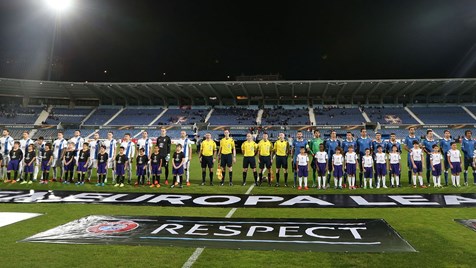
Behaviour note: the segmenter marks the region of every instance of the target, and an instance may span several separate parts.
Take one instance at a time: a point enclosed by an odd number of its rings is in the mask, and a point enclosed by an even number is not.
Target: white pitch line
[[[196,248],[196,249],[186,262],[184,264],[182,267],[183,268],[191,268],[198,258],[202,253],[204,250],[204,248]],[[234,213],[236,212],[237,208],[232,208],[227,214],[225,217],[226,218],[231,218]],[[248,189],[245,194],[245,195],[249,195],[254,187],[256,185],[252,184]]]

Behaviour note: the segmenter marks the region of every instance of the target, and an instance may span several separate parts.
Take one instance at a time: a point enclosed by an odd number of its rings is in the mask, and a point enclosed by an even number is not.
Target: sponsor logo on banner
[[[0,203],[70,203],[115,204],[190,207],[251,207],[284,208],[288,207],[297,208],[332,207],[330,208],[379,207],[383,208],[391,207],[476,207],[476,194],[377,194],[352,195],[342,194],[314,195],[242,195],[208,194],[132,193],[90,192],[66,191],[19,191],[0,191]]]
[[[30,213],[10,212],[0,212],[0,227],[6,226],[14,223],[33,218],[42,215],[42,214],[34,213]]]
[[[314,251],[329,252],[415,252],[415,249],[382,219],[285,219],[215,218],[181,217],[123,216],[110,216],[92,215],[66,224],[28,238],[21,242],[32,242],[74,244],[114,244],[201,247],[258,250]]]
[[[120,221],[116,222],[108,222],[100,223],[98,224],[87,228],[86,231],[92,233],[99,233],[106,234],[121,233],[130,231],[135,229],[140,226],[139,225],[138,223],[131,221]]]
[[[455,221],[467,227],[468,228],[469,228],[474,231],[476,231],[476,219],[455,219]]]

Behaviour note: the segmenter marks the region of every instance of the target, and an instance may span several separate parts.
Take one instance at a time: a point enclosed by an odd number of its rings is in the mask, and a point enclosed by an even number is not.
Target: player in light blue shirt
[[[297,157],[300,153],[300,148],[303,147],[307,150],[309,148],[307,140],[303,139],[303,133],[299,130],[296,135],[296,139],[294,139],[292,143],[293,161],[294,182],[294,188],[296,187],[297,183],[297,161],[296,163]]]
[[[469,185],[468,184],[468,179],[467,181],[469,167],[472,167],[473,173],[473,181],[475,185],[476,183],[476,174],[472,165],[473,160],[474,156],[474,152],[476,143],[476,140],[472,138],[472,131],[470,130],[466,130],[465,132],[465,136],[462,140],[462,143],[461,148],[463,152],[464,156],[464,176],[465,186]]]
[[[452,143],[451,135],[449,130],[445,130],[444,133],[444,138],[439,140],[439,145],[443,153],[444,163],[444,170],[445,186],[449,185],[448,184],[448,170],[450,167],[447,156],[448,151],[451,149],[451,141]]]
[[[361,130],[361,137],[358,138],[356,142],[357,142],[357,149],[356,151],[359,155],[359,179],[360,187],[362,187],[363,170],[364,170],[362,166],[362,160],[366,150],[367,149],[371,150],[372,148],[372,141],[369,136],[368,138],[367,131],[364,127]]]
[[[413,166],[411,162],[410,153],[413,147],[413,141],[418,141],[416,142],[421,143],[421,140],[415,135],[416,129],[416,128],[412,126],[408,129],[409,133],[409,135],[405,138],[404,143],[404,147],[407,152],[407,159],[408,175],[409,185],[413,184],[412,183],[412,170]]]
[[[325,141],[325,148],[328,155],[328,159],[332,159],[332,157],[335,153],[336,152],[336,148],[341,146],[341,142],[337,139],[336,131],[334,130],[332,130],[330,136],[330,138]],[[329,185],[330,181],[331,173],[333,170],[332,161],[329,161],[328,164],[328,171],[327,182]]]
[[[423,149],[426,154],[426,174],[427,184],[430,185],[430,178],[432,169],[430,161],[430,157],[432,153],[433,149],[433,145],[437,145],[439,141],[434,140],[433,131],[429,128],[426,133],[426,137],[423,141],[422,143],[423,145]]]

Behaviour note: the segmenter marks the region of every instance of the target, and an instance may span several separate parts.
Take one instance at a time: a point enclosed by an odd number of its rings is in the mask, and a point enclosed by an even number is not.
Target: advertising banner
[[[326,252],[415,252],[415,249],[382,219],[279,219],[227,218],[128,216],[111,216],[93,215],[76,220],[25,239],[21,242],[31,242],[73,244],[112,244],[198,247],[256,250],[313,251]]]

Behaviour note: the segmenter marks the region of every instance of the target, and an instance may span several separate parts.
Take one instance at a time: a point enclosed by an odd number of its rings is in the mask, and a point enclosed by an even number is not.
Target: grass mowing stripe
[[[201,254],[203,252],[204,248],[197,248],[182,267],[183,268],[188,268],[192,267],[195,262]],[[226,218],[231,218],[234,213],[236,212],[237,208],[232,208],[227,214],[225,217]],[[254,187],[254,184],[252,184],[248,189],[245,194],[248,195],[249,195]]]

